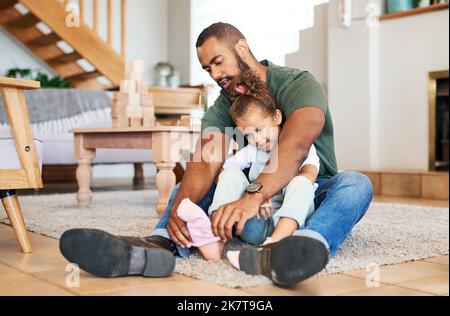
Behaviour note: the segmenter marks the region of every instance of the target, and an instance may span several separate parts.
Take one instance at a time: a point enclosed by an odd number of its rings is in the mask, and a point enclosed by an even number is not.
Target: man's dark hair
[[[221,22],[219,22],[211,25],[202,31],[197,40],[196,44],[196,48],[201,47],[205,42],[207,40],[212,37],[216,38],[221,42],[225,43],[229,48],[234,48],[237,42],[242,39],[246,40],[244,36],[237,28],[230,24]]]

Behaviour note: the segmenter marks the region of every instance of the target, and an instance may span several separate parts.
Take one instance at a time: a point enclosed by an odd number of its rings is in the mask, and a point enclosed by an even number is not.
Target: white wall
[[[379,131],[380,145],[380,166],[384,168],[398,168],[428,170],[428,75],[430,71],[449,70],[449,11],[445,10],[411,17],[383,22],[380,31],[380,105],[380,127]]]
[[[144,59],[146,66],[146,79],[152,81],[153,75],[153,68],[156,63],[160,61],[167,61],[169,46],[168,42],[169,34],[169,4],[167,0],[133,0],[127,2],[127,48],[126,52],[127,60],[134,59]],[[17,66],[23,68],[30,67],[34,69],[44,69],[48,72],[52,72],[46,66],[23,46],[13,38],[2,28],[0,28],[0,41],[1,45],[0,56],[0,74],[4,74],[6,69]],[[116,50],[120,52],[120,26],[118,13],[120,9],[120,0],[114,0],[114,35],[113,44]],[[106,39],[106,8],[105,10],[106,1],[100,1],[99,17],[100,35]],[[92,25],[92,9],[91,0],[85,1],[85,18],[88,25]]]
[[[8,69],[17,67],[22,68],[38,69],[48,74],[54,73],[42,62],[34,57],[34,55],[23,45],[2,28],[0,26],[0,76],[4,76]]]
[[[374,78],[377,74],[370,71],[370,65],[377,65],[377,56],[370,52],[371,46],[377,37],[377,33],[367,28],[364,21],[354,21],[350,29],[344,28],[338,23],[337,6],[337,0],[331,0],[329,4],[318,6],[315,10],[314,27],[300,32],[300,52],[286,56],[286,64],[291,67],[307,70],[312,73],[327,90],[329,97],[329,105],[334,125],[336,154],[338,162],[338,166],[341,170],[352,169],[363,169],[374,163],[374,156],[377,156],[376,122],[374,122],[374,90]],[[365,16],[365,1],[354,1],[353,16]]]
[[[370,31],[363,21],[355,21],[350,29],[344,28],[339,24],[337,12],[337,1],[332,0],[329,5],[328,20],[328,83],[329,103],[334,125],[336,153],[338,165],[341,170],[352,169],[362,169],[370,166],[371,152],[371,119],[370,114],[371,110],[370,89],[369,83],[370,79],[369,65],[371,61],[369,52],[370,46]],[[365,1],[353,1],[353,16],[365,15]]]
[[[300,48],[299,52],[286,55],[286,66],[301,69],[307,70],[314,75],[317,80],[325,87],[327,87],[328,73],[328,5],[320,5],[315,7],[314,20],[314,25],[313,27],[300,32]]]
[[[448,10],[381,22],[380,28],[367,28],[364,19],[353,21],[351,28],[347,29],[340,26],[337,15],[337,0],[331,0],[328,6],[328,29],[324,31],[322,26],[327,23],[315,19],[316,26],[312,29],[301,32],[300,53],[287,56],[288,65],[308,70],[317,69],[316,77],[321,77],[325,71],[321,70],[320,63],[325,64],[323,55],[324,45],[319,39],[328,37],[327,79],[329,99],[335,130],[336,155],[340,169],[405,169],[428,170],[428,101],[427,80],[429,71],[448,70],[449,56],[449,14]],[[353,1],[353,18],[359,18],[366,16],[366,1]]]
[[[136,59],[144,59],[146,66],[146,76],[151,82],[153,79],[153,68],[159,61],[168,61],[169,37],[169,4],[167,0],[132,0],[127,2],[128,7],[127,10],[127,60]]]
[[[191,0],[169,0],[169,19],[168,42],[168,59],[180,73],[182,78],[182,83],[190,84],[190,75],[191,73],[190,68],[191,52],[190,48],[191,42]]]

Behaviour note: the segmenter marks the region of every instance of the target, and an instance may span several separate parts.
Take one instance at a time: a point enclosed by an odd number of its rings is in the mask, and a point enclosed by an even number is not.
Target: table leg
[[[158,172],[156,176],[156,186],[159,193],[159,200],[156,206],[156,208],[158,215],[162,215],[166,208],[172,191],[176,184],[176,178],[174,170],[176,163],[160,162],[162,163],[157,163]]]
[[[190,145],[189,141],[186,141],[183,132],[171,131],[169,132],[160,132],[152,134],[152,153],[153,159],[157,165],[158,171],[156,178],[156,186],[159,193],[159,200],[156,207],[157,212],[160,216],[164,213],[170,198],[170,196],[176,184],[176,176],[174,172],[177,163],[182,160],[182,149]]]
[[[78,165],[76,172],[76,176],[78,187],[77,199],[79,206],[89,206],[92,198],[91,190],[90,189],[92,177],[92,162],[95,156],[96,150],[94,149],[87,149],[83,148],[83,135],[75,135],[75,154]]]
[[[77,195],[77,199],[80,206],[89,206],[92,198],[91,190],[90,190],[92,175],[92,159],[87,158],[78,159],[78,166],[76,172],[76,177],[79,189]]]
[[[133,186],[135,187],[144,185],[144,174],[143,163],[134,163],[134,169]]]

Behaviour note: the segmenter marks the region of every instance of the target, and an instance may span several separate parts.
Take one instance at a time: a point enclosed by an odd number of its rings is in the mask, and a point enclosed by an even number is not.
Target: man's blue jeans
[[[306,221],[305,226],[300,229],[311,230],[321,235],[327,242],[330,249],[330,255],[334,255],[348,236],[353,228],[360,220],[364,215],[368,209],[373,197],[373,189],[370,180],[363,174],[356,172],[343,172],[333,177],[317,180],[319,186],[315,193],[315,210]],[[260,219],[253,218],[247,222],[240,237],[244,241],[253,245],[260,245],[270,234],[273,229],[273,220],[260,217]],[[162,217],[151,235],[156,235],[165,237],[170,239],[166,228],[172,206],[180,185],[177,185],[172,192],[168,205]],[[208,214],[208,209],[212,202],[216,185],[213,185],[207,194],[198,205]],[[188,257],[190,250],[186,248],[177,247],[178,252],[181,257]]]

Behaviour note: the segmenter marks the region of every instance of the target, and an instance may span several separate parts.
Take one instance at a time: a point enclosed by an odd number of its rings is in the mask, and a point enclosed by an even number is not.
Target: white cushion
[[[10,137],[6,138],[0,138],[0,169],[5,170],[17,169],[21,169],[20,163],[18,157],[15,144],[13,138]],[[36,149],[38,156],[39,163],[42,170],[42,166],[43,148],[42,141],[38,139],[34,139]]]
[[[35,137],[41,141],[41,162],[45,165],[72,165],[76,164],[74,156],[74,137],[72,133],[63,133],[65,134],[49,135],[35,135]],[[95,164],[100,164],[133,163],[147,163],[152,161],[152,150],[148,149],[97,149],[94,161]],[[0,139],[10,139],[11,135],[8,128],[0,128]],[[94,127],[102,127],[105,123],[95,125]],[[2,155],[4,154],[0,153],[0,157],[3,161]]]

